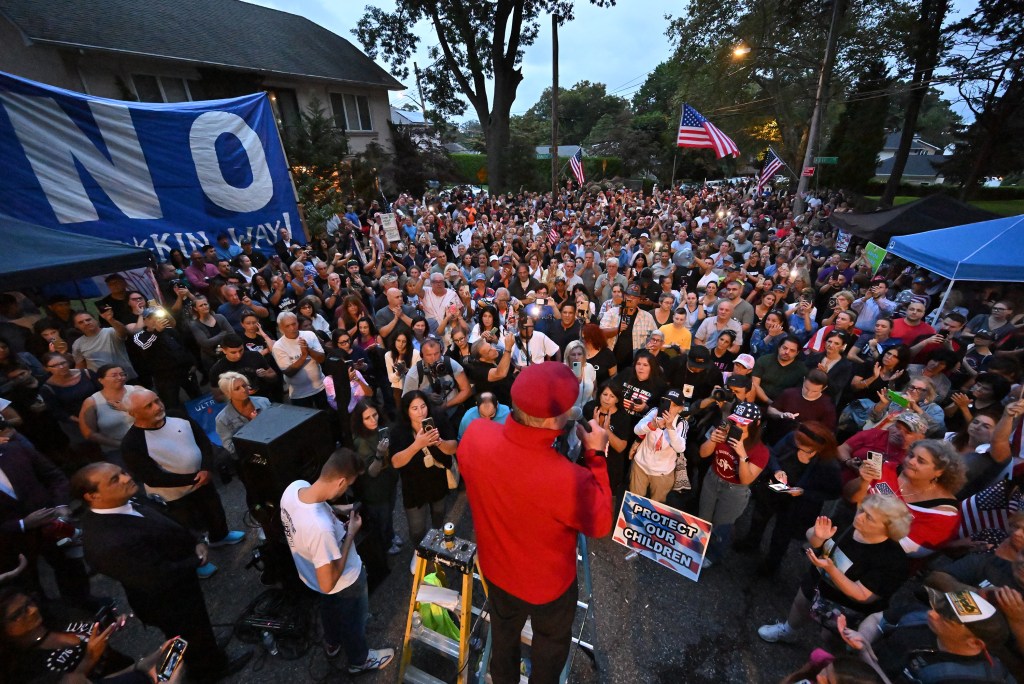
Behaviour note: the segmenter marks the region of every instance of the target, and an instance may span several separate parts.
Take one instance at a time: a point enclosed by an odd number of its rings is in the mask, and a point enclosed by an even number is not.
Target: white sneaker
[[[366,661],[360,666],[349,665],[347,669],[348,673],[355,675],[371,671],[385,668],[394,658],[394,650],[389,648],[385,649],[369,650]]]
[[[760,638],[767,642],[776,643],[774,642],[793,643],[799,639],[796,631],[786,622],[769,625],[764,625],[758,629],[758,634]]]

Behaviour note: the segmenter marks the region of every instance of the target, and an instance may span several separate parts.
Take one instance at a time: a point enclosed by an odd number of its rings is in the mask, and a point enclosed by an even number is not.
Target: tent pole
[[[943,310],[955,282],[955,280],[951,279],[949,285],[946,289],[943,295],[938,308],[935,311],[936,315],[938,316],[942,315]],[[938,324],[938,320],[933,320],[932,325],[934,326]]]

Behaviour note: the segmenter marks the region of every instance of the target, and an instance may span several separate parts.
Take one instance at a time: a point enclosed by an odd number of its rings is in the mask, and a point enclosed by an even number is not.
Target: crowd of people
[[[326,651],[345,651],[350,673],[388,666],[394,651],[368,648],[365,638],[366,593],[388,558],[441,525],[459,489],[459,445],[471,423],[517,421],[516,379],[533,366],[562,363],[576,381],[573,410],[608,435],[601,454],[614,508],[627,490],[669,504],[713,523],[702,571],[713,574],[736,553],[764,553],[757,572],[806,574],[786,621],[755,630],[765,642],[793,641],[812,622],[863,656],[860,660],[817,653],[807,671],[899,680],[907,671],[929,682],[941,664],[954,680],[983,670],[991,681],[1011,681],[1024,646],[1024,468],[1021,457],[1024,292],[1011,284],[959,284],[945,297],[946,281],[899,259],[873,269],[863,250],[832,227],[830,216],[850,210],[842,192],[807,196],[805,213],[794,215],[791,195],[724,185],[683,192],[601,188],[491,196],[457,191],[419,198],[402,195],[391,205],[400,234],[386,235],[378,202],[356,201],[305,245],[285,231],[267,255],[225,235],[188,255],[175,250],[156,270],[157,293],[134,290],[121,273],[106,277],[107,295],[88,304],[31,292],[0,293],[0,570],[12,574],[0,599],[4,623],[0,643],[24,682],[49,671],[82,674],[97,682],[153,674],[145,658],[127,673],[92,625],[38,635],[39,559],[53,567],[62,601],[91,611],[105,603],[90,593],[88,569],[112,576],[124,586],[137,615],[171,637],[190,630],[196,645],[186,653],[191,673],[211,682],[245,663],[216,646],[198,580],[216,572],[208,549],[243,541],[243,532],[231,529],[211,477],[231,464],[234,434],[275,402],[327,411],[338,448],[317,480],[289,488],[281,505],[300,579],[320,595]],[[180,409],[207,388],[224,405],[216,419],[220,449]],[[163,604],[147,591],[156,576],[192,599]],[[563,431],[554,446],[572,459],[588,448],[574,431]],[[352,544],[357,532],[381,552],[363,560]],[[404,538],[393,525],[399,501],[409,530]],[[791,541],[803,542],[804,554],[792,561]],[[353,506],[323,507],[343,494]]]

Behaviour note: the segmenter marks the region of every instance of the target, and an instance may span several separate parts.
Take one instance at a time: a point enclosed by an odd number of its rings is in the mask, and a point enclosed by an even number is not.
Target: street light
[[[749,54],[752,50],[750,46],[743,42],[741,42],[735,46],[732,53],[734,59],[740,59],[744,57]]]

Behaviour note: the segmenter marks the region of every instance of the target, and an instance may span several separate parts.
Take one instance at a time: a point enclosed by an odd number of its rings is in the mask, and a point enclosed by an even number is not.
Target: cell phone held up
[[[167,647],[161,655],[160,661],[156,673],[156,678],[158,682],[164,682],[169,681],[176,671],[181,665],[183,661],[183,656],[188,644],[187,641],[177,636]]]
[[[871,463],[874,468],[879,472],[881,472],[884,458],[882,453],[877,451],[868,451],[866,462]]]
[[[423,419],[422,424],[422,432],[426,433],[435,429],[434,418],[428,417]]]

